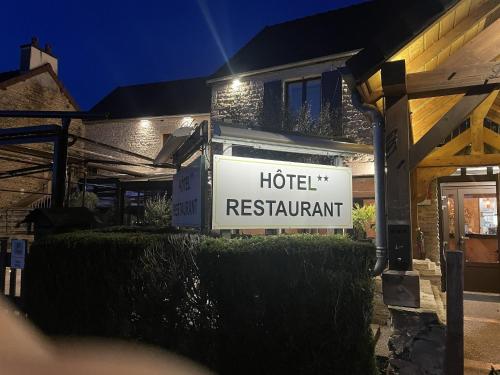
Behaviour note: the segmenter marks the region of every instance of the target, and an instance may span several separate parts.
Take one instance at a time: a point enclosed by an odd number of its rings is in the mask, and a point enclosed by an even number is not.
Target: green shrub
[[[55,335],[92,335],[132,339],[154,344],[187,356],[204,364],[221,374],[375,374],[375,364],[370,327],[372,292],[370,270],[374,260],[374,246],[334,236],[301,235],[256,237],[241,239],[208,238],[188,233],[157,233],[85,231],[54,236],[35,243],[31,249],[26,266],[26,289],[27,313],[32,320],[47,333]]]
[[[161,226],[169,226],[171,222],[171,202],[167,195],[157,195],[153,197],[149,198],[145,201],[144,222],[146,225]]]
[[[219,370],[225,374],[373,374],[373,350],[369,326],[371,318],[372,283],[369,272],[372,259],[373,247],[368,244],[360,244],[335,236],[300,235],[296,236],[279,236],[255,237],[248,239],[208,239],[203,241],[199,261],[201,283],[207,288],[207,293],[216,307],[218,343],[225,357]],[[246,344],[241,344],[243,337]]]
[[[370,225],[374,222],[376,213],[374,205],[367,205],[361,206],[356,202],[352,211],[353,229],[353,238],[356,240],[361,240],[366,239],[367,234],[366,231],[369,225]]]
[[[91,192],[85,192],[85,194],[81,191],[77,191],[79,192],[74,192],[70,194],[69,201],[69,207],[85,207],[93,211],[96,207],[99,201],[98,197],[95,193]]]

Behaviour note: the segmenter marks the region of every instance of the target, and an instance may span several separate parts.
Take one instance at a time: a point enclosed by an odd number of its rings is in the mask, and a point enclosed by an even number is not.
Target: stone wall
[[[209,114],[204,115],[197,115],[189,117],[177,116],[168,116],[145,119],[123,119],[86,122],[85,127],[86,137],[98,141],[151,158],[155,158],[161,149],[163,144],[163,136],[166,134],[172,134],[177,128],[186,123],[194,122],[199,123],[205,120],[209,121]],[[88,145],[87,149],[114,157],[124,161],[137,162],[137,158],[114,151],[108,150],[98,146],[92,146]]]
[[[439,240],[439,204],[437,184],[437,180],[433,180],[429,188],[429,196],[427,200],[419,205],[418,206],[418,224],[424,234],[424,244],[426,255],[430,260],[439,264],[440,260],[440,253],[439,249],[440,245]]]
[[[352,97],[358,95],[358,93],[352,91],[350,85],[349,86],[344,78],[342,86],[342,92],[343,136],[357,143],[368,144],[373,144],[372,124],[368,121],[363,113],[356,105],[356,98]]]
[[[77,110],[48,72],[44,72],[13,84],[5,88],[0,89],[0,110],[45,110],[72,111]],[[43,196],[39,194],[34,195],[28,192],[48,192],[48,184],[50,180],[50,173],[40,173],[35,175],[11,178],[0,180],[0,195],[0,208],[23,206]],[[0,128],[10,128],[46,124],[60,124],[60,120],[40,119],[2,118],[0,122]],[[1,171],[5,171],[28,167],[34,165],[23,162],[17,162],[1,159]],[[46,164],[52,160],[34,158],[25,155],[13,154],[1,149],[0,153],[4,157],[11,157],[25,161],[29,159],[40,164]],[[73,120],[69,132],[82,135],[83,127],[81,120]],[[22,146],[47,151],[52,151],[52,144],[31,144]],[[14,190],[23,192],[8,192],[4,190]]]
[[[261,122],[259,118],[262,111],[263,101],[264,83],[261,79],[243,80],[239,85],[234,85],[230,83],[215,86],[212,91],[212,104],[211,119],[213,123],[238,124],[242,125],[255,126]]]
[[[240,79],[238,84],[234,84],[231,80],[212,84],[212,98],[211,119],[213,124],[234,124],[246,127],[255,127],[261,125],[261,117],[263,106],[264,84],[271,81],[281,80],[283,84],[282,100],[285,100],[285,85],[287,81],[299,79],[305,77],[318,76],[333,69],[343,67],[344,61],[338,60],[309,66],[264,73]],[[351,86],[346,82],[351,78],[345,75],[342,84],[342,107],[344,136],[357,143],[372,144],[372,134],[371,125],[360,110],[356,106],[356,98],[357,92],[352,92]]]

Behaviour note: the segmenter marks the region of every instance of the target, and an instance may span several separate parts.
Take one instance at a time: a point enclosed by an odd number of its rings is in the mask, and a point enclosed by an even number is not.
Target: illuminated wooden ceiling
[[[494,21],[494,13],[500,9],[500,2],[496,0],[462,0],[422,33],[416,37],[402,49],[392,56],[388,61],[405,60],[407,74],[447,68],[451,68],[495,60],[497,56],[492,57],[486,53],[479,57],[467,53],[465,46]],[[463,95],[450,95],[446,96],[410,100],[410,107],[412,122],[412,130],[413,142],[417,142],[437,121],[461,99]],[[383,111],[382,87],[380,70],[358,87],[366,102],[375,103]],[[497,99],[486,117],[498,123],[500,119],[500,99]],[[493,33],[491,37],[496,38],[500,36]]]

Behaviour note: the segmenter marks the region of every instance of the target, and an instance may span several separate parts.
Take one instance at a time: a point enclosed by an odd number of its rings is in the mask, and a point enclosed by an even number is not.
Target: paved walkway
[[[500,369],[500,294],[464,292],[464,343],[465,375],[487,374],[493,363],[496,369]]]

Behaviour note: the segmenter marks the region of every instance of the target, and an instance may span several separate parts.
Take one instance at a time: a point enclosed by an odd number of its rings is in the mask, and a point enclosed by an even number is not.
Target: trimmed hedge
[[[125,338],[151,343],[187,356],[223,374],[375,374],[374,351],[370,328],[373,286],[369,271],[374,261],[374,249],[371,244],[355,242],[335,236],[300,235],[256,237],[241,239],[208,238],[192,234],[117,233],[86,231],[53,236],[33,244],[26,265],[26,299],[28,316],[46,333],[54,335],[86,335]]]

